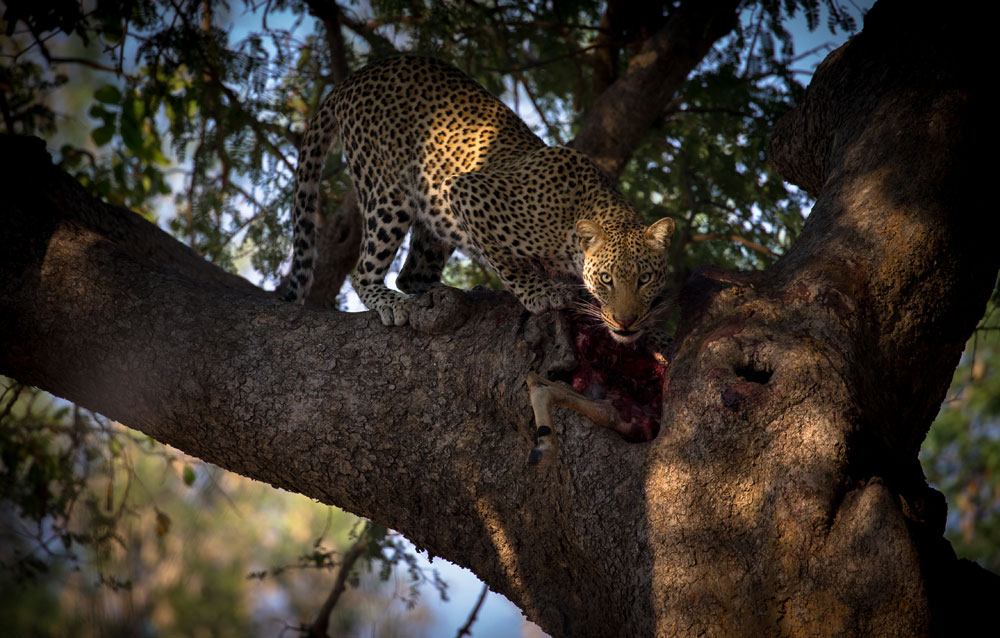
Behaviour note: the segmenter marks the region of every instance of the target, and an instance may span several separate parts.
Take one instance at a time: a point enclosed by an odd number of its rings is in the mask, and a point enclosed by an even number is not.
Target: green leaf
[[[95,144],[99,146],[104,146],[110,141],[113,136],[114,130],[113,126],[108,125],[104,125],[92,131],[91,136]]]
[[[130,151],[137,156],[143,156],[143,138],[140,125],[128,111],[123,112],[121,120],[121,132],[122,140]]]
[[[116,87],[112,85],[104,85],[95,91],[94,96],[98,101],[107,104],[119,104],[122,97],[120,90]]]
[[[115,119],[117,115],[113,112],[109,111],[103,106],[99,104],[93,104],[88,111],[89,116],[95,119],[103,120],[105,124],[111,124]]]

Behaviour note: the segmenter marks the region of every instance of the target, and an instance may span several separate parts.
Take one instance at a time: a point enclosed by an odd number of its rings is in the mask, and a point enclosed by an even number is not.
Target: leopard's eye
[[[652,277],[650,272],[644,272],[639,276],[638,281],[639,285],[644,285],[650,282]]]
[[[606,285],[611,285],[612,281],[612,277],[608,272],[604,272],[599,275],[600,282]]]

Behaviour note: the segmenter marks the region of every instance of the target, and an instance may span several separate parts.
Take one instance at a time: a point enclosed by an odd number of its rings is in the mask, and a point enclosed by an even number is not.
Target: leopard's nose
[[[627,329],[634,323],[636,319],[636,315],[631,315],[623,317],[620,317],[616,315],[612,315],[614,320],[622,329]]]

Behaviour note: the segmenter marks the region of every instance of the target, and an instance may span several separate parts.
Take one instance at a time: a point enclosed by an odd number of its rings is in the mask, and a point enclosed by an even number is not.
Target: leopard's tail
[[[318,197],[323,168],[327,155],[337,139],[339,127],[334,114],[335,90],[323,103],[316,115],[309,121],[299,153],[295,179],[295,190],[293,202],[293,227],[294,231],[292,264],[284,300],[302,304],[312,285],[317,254],[316,245],[316,233],[318,218]]]

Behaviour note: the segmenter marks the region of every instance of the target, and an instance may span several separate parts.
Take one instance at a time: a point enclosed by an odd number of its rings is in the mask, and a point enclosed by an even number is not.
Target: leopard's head
[[[667,252],[674,229],[674,221],[664,217],[648,227],[611,224],[602,225],[592,220],[579,220],[575,227],[584,255],[584,261],[582,274],[584,285],[600,304],[599,316],[615,340],[624,343],[635,341],[649,324],[651,306],[666,283],[668,274],[668,259]]]

